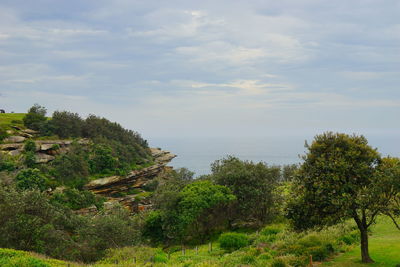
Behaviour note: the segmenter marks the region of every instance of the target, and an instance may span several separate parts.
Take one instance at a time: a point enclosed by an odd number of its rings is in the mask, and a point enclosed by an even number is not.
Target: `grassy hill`
[[[23,113],[1,113],[0,116],[0,128],[8,129],[11,125],[20,126],[22,127],[23,125],[22,118],[27,114]]]

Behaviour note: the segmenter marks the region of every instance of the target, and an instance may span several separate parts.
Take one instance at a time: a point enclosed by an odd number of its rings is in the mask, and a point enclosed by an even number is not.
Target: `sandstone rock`
[[[54,144],[41,144],[40,146],[40,150],[42,151],[46,151],[52,149],[54,146]]]
[[[42,153],[36,153],[35,156],[35,162],[38,163],[47,163],[55,159],[55,157],[53,156]]]
[[[25,129],[21,131],[24,133],[28,134],[32,135],[37,134],[40,132],[30,129]]]
[[[26,139],[25,137],[21,136],[11,136],[6,138],[5,137],[4,142],[9,143],[21,143],[25,141]]]
[[[24,137],[27,138],[31,138],[34,136],[32,135],[27,133],[21,132],[20,131],[19,135]]]
[[[14,131],[10,130],[8,130],[5,132],[9,135],[15,134],[14,133]]]
[[[23,148],[23,144],[19,143],[11,143],[9,144],[2,144],[0,145],[0,149],[4,151],[9,151],[14,150],[21,149]]]
[[[17,156],[21,154],[23,151],[24,150],[11,150],[10,152],[9,150],[9,155],[13,156]]]

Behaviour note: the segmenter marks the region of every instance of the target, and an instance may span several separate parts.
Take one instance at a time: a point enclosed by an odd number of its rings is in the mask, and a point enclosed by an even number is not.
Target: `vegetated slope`
[[[0,116],[0,128],[7,129],[9,129],[11,125],[22,126],[23,126],[23,120],[22,122],[23,117],[27,114],[23,113],[1,113]]]
[[[360,262],[360,247],[356,246],[351,250],[336,257],[331,261],[325,263],[323,266],[351,267],[364,266],[396,266],[400,264],[400,232],[387,217],[380,217],[377,224],[373,227],[369,245],[372,259],[376,262],[373,264],[364,264]]]

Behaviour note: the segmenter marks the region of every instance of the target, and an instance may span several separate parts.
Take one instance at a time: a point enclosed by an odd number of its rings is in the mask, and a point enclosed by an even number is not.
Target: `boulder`
[[[35,156],[35,162],[38,163],[47,163],[55,159],[55,157],[53,156],[42,153],[36,153]]]
[[[3,141],[6,143],[21,143],[25,141],[26,139],[25,137],[21,136],[12,136],[5,138]]]

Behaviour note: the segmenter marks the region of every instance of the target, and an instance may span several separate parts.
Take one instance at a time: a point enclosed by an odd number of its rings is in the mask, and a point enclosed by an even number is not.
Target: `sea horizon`
[[[215,161],[223,158],[229,155],[238,157],[243,160],[247,160],[255,162],[264,162],[270,165],[275,165],[296,164],[302,162],[301,156],[306,153],[305,142],[311,143],[313,139],[314,135],[299,134],[300,135],[290,135],[255,137],[247,137],[243,136],[235,137],[230,136],[224,137],[152,137],[147,139],[151,147],[159,147],[164,150],[167,150],[177,155],[177,156],[169,165],[175,168],[180,168],[184,167],[195,173],[195,177],[211,173],[210,165]],[[377,149],[383,156],[400,157],[400,136],[393,134],[367,134],[365,136],[372,147]]]

